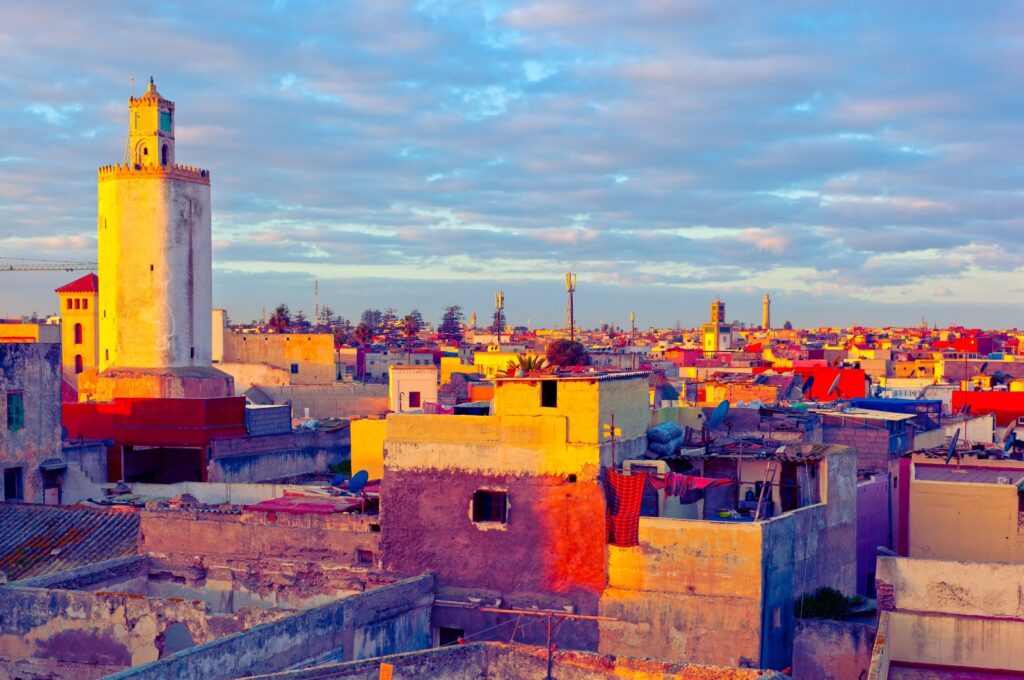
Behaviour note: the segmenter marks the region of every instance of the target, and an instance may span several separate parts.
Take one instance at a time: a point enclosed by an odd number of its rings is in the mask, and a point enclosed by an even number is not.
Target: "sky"
[[[319,281],[320,301],[350,319],[369,307],[417,308],[435,323],[448,303],[490,319],[495,291],[504,290],[509,321],[534,326],[561,324],[565,310],[564,272],[577,272],[576,320],[587,327],[603,321],[626,325],[633,310],[639,326],[698,325],[715,295],[727,302],[727,318],[757,324],[764,292],[773,298],[773,321],[806,326],[860,324],[1017,326],[1024,297],[1024,3],[896,2],[601,0],[360,2],[0,2],[0,258],[96,259],[96,167],[121,160],[127,132],[127,100],[133,75],[138,95],[151,74],[161,94],[176,103],[176,160],[212,171],[215,304],[237,321],[254,319],[280,302],[312,314],[314,279]],[[0,272],[0,316],[57,311],[53,289],[79,274]]]

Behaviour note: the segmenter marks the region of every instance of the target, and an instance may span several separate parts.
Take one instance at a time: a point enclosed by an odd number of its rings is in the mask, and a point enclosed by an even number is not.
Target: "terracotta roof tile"
[[[55,292],[59,293],[98,292],[98,276],[94,273],[90,273],[78,279],[56,289]]]
[[[0,503],[0,571],[6,572],[7,578],[12,581],[61,571],[109,559],[135,554],[137,549],[139,528],[139,516],[137,512],[98,510],[80,507]]]

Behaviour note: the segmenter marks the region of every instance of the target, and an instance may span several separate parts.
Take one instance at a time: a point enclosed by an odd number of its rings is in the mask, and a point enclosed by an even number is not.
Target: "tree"
[[[410,313],[403,318],[402,325],[402,333],[406,341],[406,350],[411,351],[414,339],[417,339],[421,328],[421,322]]]
[[[294,329],[299,332],[307,332],[310,328],[310,323],[301,308],[295,315],[291,324]]]
[[[367,309],[363,311],[360,320],[360,324],[366,324],[370,330],[371,335],[375,335],[379,332],[380,324],[381,326],[382,315],[380,311],[376,309]]]
[[[791,322],[787,320],[787,321],[784,322],[783,329],[786,330],[792,330],[793,326]]]
[[[589,357],[584,346],[580,342],[562,339],[551,342],[546,349],[546,357],[548,364],[555,366],[583,366],[589,364]]]
[[[400,325],[398,321],[397,312],[394,308],[389,307],[385,310],[380,322],[380,326],[378,332],[384,336],[384,344],[389,347],[397,345],[399,336],[401,332]]]
[[[365,346],[371,341],[374,336],[373,332],[369,325],[364,321],[361,321],[355,328],[353,332],[353,339],[361,345]]]
[[[320,308],[319,318],[315,321],[317,325],[332,328],[340,321],[340,319],[329,306],[325,305]]]
[[[287,332],[291,325],[291,317],[289,308],[283,302],[275,308],[268,322],[268,325],[270,329],[280,333]]]
[[[461,306],[457,305],[446,306],[438,330],[438,335],[442,338],[451,341],[460,342],[463,336],[462,327],[463,315]]]

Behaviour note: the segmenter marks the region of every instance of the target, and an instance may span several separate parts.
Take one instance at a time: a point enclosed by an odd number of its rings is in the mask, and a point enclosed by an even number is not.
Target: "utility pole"
[[[512,609],[482,607],[477,610],[483,612],[542,617],[545,622],[547,641],[547,665],[546,680],[553,680],[554,646],[553,642],[555,633],[562,623],[567,620],[614,621],[618,621],[618,618],[591,615],[571,614],[549,610]]]
[[[318,287],[318,280],[315,280],[314,285],[314,299],[315,303],[314,307],[315,311],[313,325],[314,323],[314,327],[320,324],[320,320],[319,316],[320,312],[319,304]]]
[[[611,454],[612,464],[614,467],[615,461],[615,446],[616,436],[621,436],[622,432],[621,429],[615,427],[615,416],[613,412],[610,417],[610,423],[604,424],[603,431],[604,436],[609,437],[611,445]]]

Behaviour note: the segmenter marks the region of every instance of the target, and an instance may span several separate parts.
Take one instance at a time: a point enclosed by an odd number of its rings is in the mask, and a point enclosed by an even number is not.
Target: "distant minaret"
[[[98,244],[99,275],[103,285],[99,293],[100,315],[100,370],[110,367],[154,368],[211,366],[212,260],[210,196],[210,174],[205,170],[175,164],[175,105],[158,94],[152,79],[143,97],[129,99],[129,164],[99,168],[99,207]]]
[[[99,167],[98,216],[98,247],[100,334],[100,401],[113,396],[153,397],[216,397],[230,395],[231,377],[212,367],[212,257],[210,172],[175,162],[175,104],[161,96],[152,79],[143,96],[129,98],[129,131],[126,163]]]
[[[766,292],[763,299],[762,310],[762,329],[767,330],[771,330],[771,322],[770,311],[771,301],[769,296]]]
[[[477,327],[477,316],[475,312],[472,312],[470,318],[470,328],[474,329],[474,331]]]
[[[715,301],[711,302],[710,309],[710,323],[725,323],[725,305],[717,296]]]

